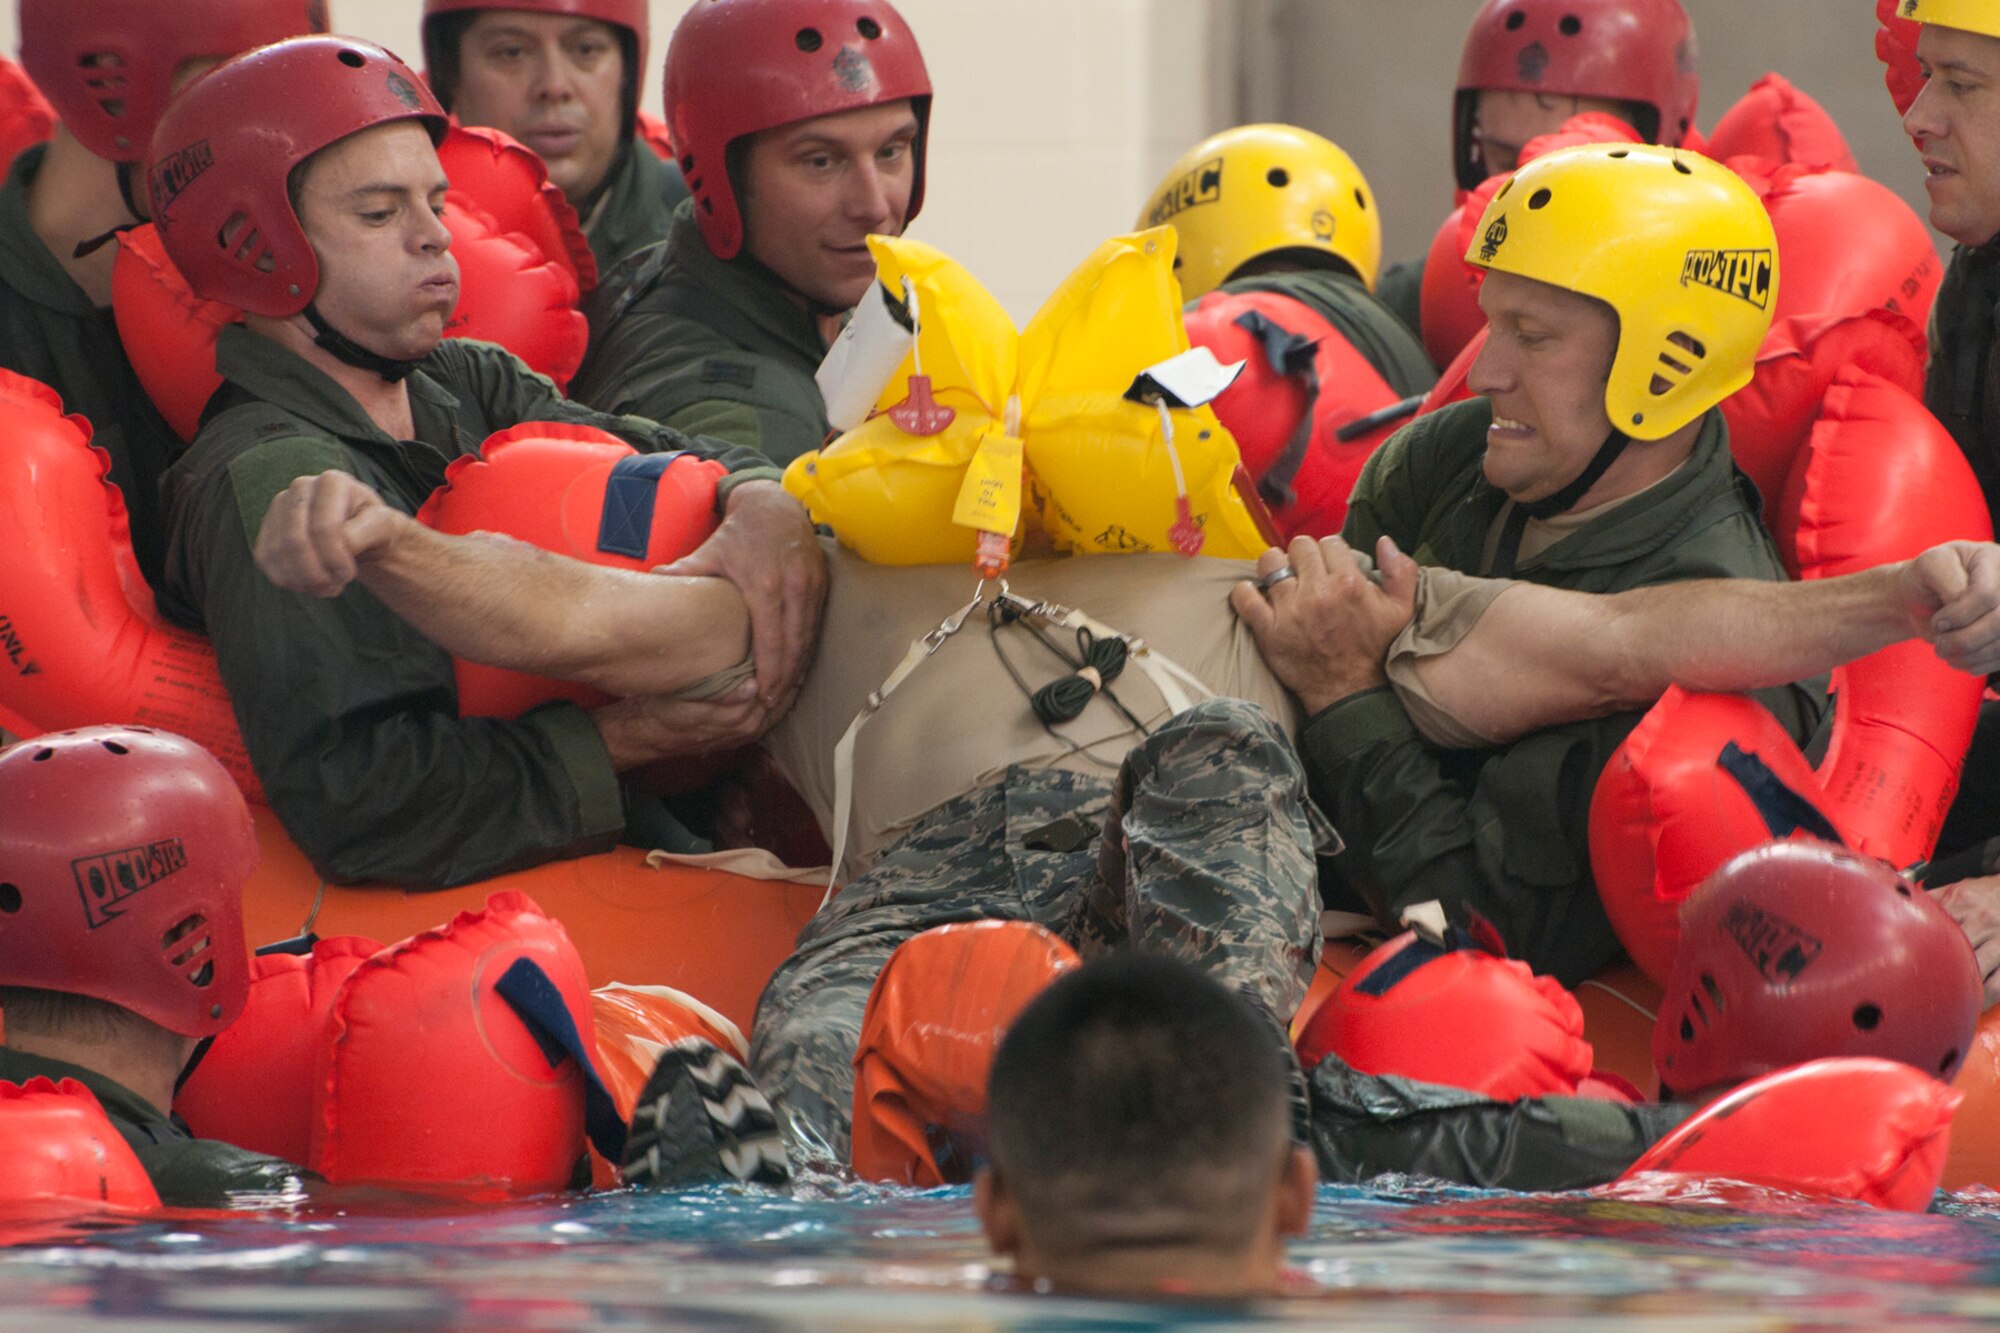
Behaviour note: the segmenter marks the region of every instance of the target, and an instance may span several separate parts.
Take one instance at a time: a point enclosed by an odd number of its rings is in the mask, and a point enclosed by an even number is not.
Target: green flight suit
[[[1476,910],[1499,927],[1512,955],[1572,986],[1617,957],[1620,947],[1594,890],[1588,852],[1588,808],[1600,771],[1643,714],[1629,713],[1549,728],[1492,749],[1447,751],[1425,743],[1392,692],[1382,688],[1349,696],[1308,719],[1299,738],[1316,797],[1347,840],[1349,869],[1380,914],[1393,921],[1407,906],[1430,899]],[[1692,578],[1786,578],[1760,514],[1755,487],[1734,467],[1721,414],[1710,411],[1687,463],[1641,496],[1587,523],[1518,566],[1515,578],[1597,594]],[[1485,539],[1508,498],[1480,472],[1491,406],[1476,398],[1421,418],[1388,440],[1363,469],[1342,535],[1354,549],[1369,553],[1384,533],[1419,562],[1480,574]],[[1757,696],[1802,747],[1814,738],[1826,711],[1823,681],[1760,691]]]
[[[116,1081],[79,1065],[0,1047],[0,1081],[22,1085],[35,1076],[57,1081],[67,1078],[83,1084],[99,1102],[113,1126],[124,1137],[147,1172],[164,1205],[184,1207],[227,1206],[233,1193],[269,1194],[295,1192],[302,1183],[318,1177],[284,1160],[218,1141],[195,1138],[183,1120],[160,1109]]]
[[[455,458],[472,452],[494,431],[526,421],[574,422],[607,429],[644,451],[683,450],[721,459],[734,473],[722,485],[775,476],[752,451],[681,436],[647,421],[596,413],[563,399],[548,381],[495,345],[445,340],[407,381],[418,439],[399,442],[381,431],[332,379],[272,340],[233,325],[217,339],[216,364],[225,381],[196,440],[162,483],[172,525],[162,613],[210,636],[251,758],[271,806],[321,874],[334,881],[449,886],[611,846],[626,823],[620,784],[590,714],[571,703],[549,704],[516,720],[459,717],[452,659],[356,583],[332,600],[291,593],[272,585],[255,566],[251,551],[268,503],[295,478],[332,469],[351,471],[402,512],[415,514]]]
[[[690,434],[702,434],[757,449],[779,465],[823,444],[830,429],[814,374],[828,349],[815,318],[771,271],[744,255],[728,262],[717,258],[702,239],[690,203],[677,210],[667,241],[630,258],[617,272],[607,276],[586,307],[592,330],[590,353],[570,389],[576,399],[601,410],[642,416]]]
[[[584,229],[601,275],[609,272],[628,256],[665,238],[676,207],[690,195],[678,166],[662,160],[647,143],[634,139],[594,201],[588,206]]]
[[[123,349],[110,307],[97,307],[33,231],[28,218],[28,189],[47,152],[38,144],[17,156],[0,191],[0,366],[44,383],[60,395],[66,411],[83,415],[91,422],[93,443],[106,450],[111,462],[110,479],[123,494],[130,519],[133,550],[148,581],[158,588],[166,542],[166,519],[158,498],[158,480],[183,445],[144,391]]]

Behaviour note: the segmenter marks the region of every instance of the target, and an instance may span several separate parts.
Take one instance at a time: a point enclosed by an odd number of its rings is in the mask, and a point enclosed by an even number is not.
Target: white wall
[[[1098,240],[1131,226],[1150,187],[1169,162],[1204,135],[1241,119],[1290,119],[1339,141],[1355,156],[1383,203],[1387,258],[1421,253],[1450,204],[1448,107],[1458,48],[1477,0],[896,0],[918,34],[938,89],[928,204],[912,232],[963,260],[1021,321]],[[1702,58],[1701,124],[1707,128],[1763,69],[1780,69],[1826,104],[1846,131],[1863,168],[1924,210],[1921,174],[1889,104],[1871,48],[1875,22],[1871,0],[1684,0],[1695,22]],[[418,0],[329,0],[336,25],[418,59]],[[669,35],[690,0],[652,0],[653,41],[643,105],[659,110],[659,69]],[[0,0],[0,46],[14,46],[16,0]]]
[[[1065,273],[1105,237],[1129,227],[1163,164],[1227,120],[1234,97],[1202,56],[1214,27],[1226,48],[1231,24],[1217,20],[1235,0],[897,0],[917,34],[938,90],[926,210],[910,232],[962,260],[1023,323]],[[328,0],[336,29],[380,42],[415,64],[420,58],[417,0]],[[660,111],[660,71],[669,35],[690,0],[652,0],[652,46],[641,105]],[[17,45],[16,0],[0,0],[0,42],[10,53]]]

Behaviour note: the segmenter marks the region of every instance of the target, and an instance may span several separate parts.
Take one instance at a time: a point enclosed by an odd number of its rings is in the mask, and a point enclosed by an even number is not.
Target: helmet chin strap
[[[1620,456],[1631,441],[1629,436],[1614,428],[1585,467],[1575,479],[1554,493],[1535,501],[1514,502],[1502,531],[1490,573],[1493,578],[1511,577],[1517,564],[1520,544],[1529,519],[1545,520],[1571,510]]]
[[[303,313],[315,331],[315,344],[345,364],[373,373],[389,383],[400,383],[417,369],[423,358],[400,360],[381,356],[334,329],[317,309],[316,302],[306,305]]]

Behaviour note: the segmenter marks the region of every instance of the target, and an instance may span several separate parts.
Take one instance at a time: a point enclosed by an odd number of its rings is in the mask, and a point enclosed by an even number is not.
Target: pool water
[[[987,1261],[964,1189],[921,1192],[829,1185],[788,1198],[729,1191],[608,1195],[507,1205],[316,1215],[298,1211],[201,1217],[102,1230],[58,1226],[0,1253],[0,1333],[66,1327],[124,1330],[676,1328],[690,1330],[818,1329],[1208,1329],[1334,1324],[1344,1329],[1735,1330],[1991,1327],[2000,1323],[2000,1193],[1943,1195],[1928,1215],[1903,1215],[1759,1192],[1526,1196],[1385,1180],[1366,1188],[1322,1186],[1311,1233],[1291,1250],[1306,1291],[1245,1309],[1081,1301],[1005,1290]]]

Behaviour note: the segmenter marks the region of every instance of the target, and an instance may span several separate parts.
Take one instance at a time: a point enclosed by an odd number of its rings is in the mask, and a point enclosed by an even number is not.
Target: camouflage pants
[[[877,975],[900,943],[933,926],[989,919],[1032,920],[1071,942],[1085,956],[1125,943],[1194,962],[1287,1019],[1303,998],[1316,962],[1318,909],[1313,846],[1323,823],[1310,804],[1299,759],[1282,733],[1255,704],[1212,699],[1165,724],[1128,753],[1115,782],[1067,772],[1011,769],[1004,780],[935,807],[806,926],[760,1000],[753,1030],[751,1066],[759,1085],[780,1104],[794,1161],[844,1165],[848,1160],[854,1057],[869,995]]]

